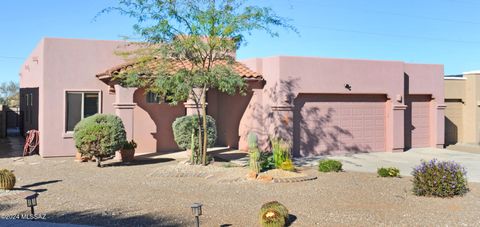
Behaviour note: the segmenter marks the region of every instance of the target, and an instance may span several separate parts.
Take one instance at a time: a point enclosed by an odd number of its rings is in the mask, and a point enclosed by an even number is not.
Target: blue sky
[[[260,33],[254,33],[248,39],[248,44],[238,51],[239,59],[279,55],[316,56],[326,57],[395,60],[417,63],[426,63],[445,64],[445,74],[457,74],[467,71],[480,69],[480,21],[478,15],[480,0],[410,0],[396,1],[374,0],[251,0],[252,3],[270,6],[280,15],[292,18],[292,24],[299,29],[300,35],[289,32],[282,32],[279,38],[272,38]],[[116,14],[105,15],[93,21],[97,12],[108,6],[115,5],[115,0],[18,0],[14,1],[1,1],[0,6],[0,81],[17,80],[18,71],[23,61],[42,37],[56,37],[102,39],[120,39],[124,35],[133,35],[132,30],[133,20]]]

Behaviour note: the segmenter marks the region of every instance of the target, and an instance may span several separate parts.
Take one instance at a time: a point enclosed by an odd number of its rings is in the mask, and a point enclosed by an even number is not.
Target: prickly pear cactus
[[[10,190],[13,189],[16,182],[16,178],[14,174],[10,171],[5,169],[1,169],[3,170],[0,170],[0,189],[6,190]]]

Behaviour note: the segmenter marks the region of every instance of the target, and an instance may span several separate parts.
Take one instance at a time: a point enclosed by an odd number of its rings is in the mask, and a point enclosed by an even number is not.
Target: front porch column
[[[390,118],[387,124],[391,126],[386,128],[390,131],[389,132],[387,138],[387,151],[396,152],[403,152],[405,149],[405,113],[407,106],[401,103],[397,103],[392,105],[390,109],[392,118]],[[392,143],[388,143],[389,140]]]
[[[134,93],[137,88],[126,88],[119,85],[115,85],[115,103],[113,103],[115,110],[116,115],[121,118],[125,128],[127,140],[132,140],[134,137],[134,108],[136,107],[136,103],[134,103],[133,98]]]
[[[184,104],[184,105],[186,109],[186,114],[187,116],[194,115],[198,115],[198,113],[203,114],[201,103],[198,104],[198,106],[195,104],[193,95],[190,95],[190,98]],[[194,88],[193,91],[196,95],[199,98],[202,92],[202,88]],[[205,103],[205,105],[208,105],[208,103]],[[207,94],[202,94],[205,95]]]
[[[445,110],[447,106],[444,103],[438,104],[436,100],[432,100],[431,103],[432,107],[431,108],[432,113],[431,114],[431,126],[432,124],[430,135],[432,135],[431,146],[434,147],[439,148],[443,148],[445,143]]]

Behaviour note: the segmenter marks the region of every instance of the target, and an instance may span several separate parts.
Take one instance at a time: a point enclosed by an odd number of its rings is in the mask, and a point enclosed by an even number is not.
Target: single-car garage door
[[[463,131],[463,107],[464,105],[461,99],[445,99],[446,106],[445,115],[445,145],[455,144],[462,141]]]
[[[407,149],[409,148],[430,147],[430,106],[431,96],[423,95],[408,95],[405,100],[407,106],[405,122],[405,145]]]
[[[386,97],[383,95],[344,95],[310,94],[301,94],[295,99],[294,120],[294,143],[293,150],[295,156],[304,156],[326,154],[349,152],[358,152],[381,151],[385,151],[385,109]]]

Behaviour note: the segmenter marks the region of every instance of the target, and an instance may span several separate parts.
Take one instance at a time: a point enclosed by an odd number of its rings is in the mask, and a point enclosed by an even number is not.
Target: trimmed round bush
[[[325,159],[319,161],[319,166],[318,170],[321,172],[338,172],[342,171],[342,164],[340,161],[334,160]]]
[[[79,152],[84,156],[91,157],[96,157],[98,166],[100,166],[101,158],[111,156],[115,154],[115,151],[120,150],[126,142],[126,133],[122,121],[118,116],[106,114],[95,114],[95,115],[85,118],[76,125],[74,129],[74,135],[75,145]]]
[[[192,137],[192,129],[194,134],[194,144],[196,150],[198,147],[198,115],[193,115],[191,116],[186,116],[180,117],[175,120],[172,125],[174,135],[174,139],[178,146],[182,149],[191,149]],[[215,121],[212,116],[206,115],[207,123],[207,147],[211,147],[215,145],[215,142],[217,137],[217,133]]]
[[[289,213],[288,209],[282,204],[277,201],[272,201],[266,203],[262,205],[260,212],[260,223],[262,227],[284,227],[287,221],[288,221]]]
[[[378,176],[383,177],[399,177],[400,175],[400,170],[398,168],[392,167],[380,167],[382,168],[378,168],[377,171]]]
[[[415,167],[412,172],[413,180],[413,191],[415,195],[421,196],[450,197],[461,195],[463,195],[468,192],[468,184],[466,176],[466,171],[464,167],[452,161],[439,161],[434,159],[428,162],[424,161],[419,165]]]

